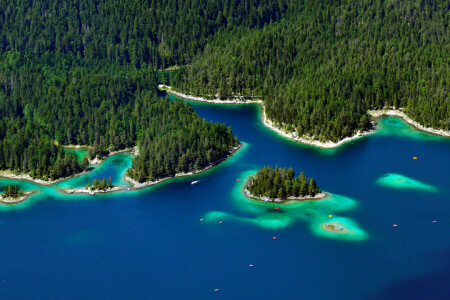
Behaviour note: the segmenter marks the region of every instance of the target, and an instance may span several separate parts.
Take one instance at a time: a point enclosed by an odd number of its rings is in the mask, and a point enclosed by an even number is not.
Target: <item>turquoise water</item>
[[[261,124],[259,108],[255,105],[239,106],[220,106],[202,103],[193,105],[201,117],[230,125],[245,145],[236,155],[212,170],[189,178],[178,178],[144,190],[92,196],[84,195],[62,195],[58,188],[85,186],[87,180],[112,176],[115,185],[127,184],[121,178],[133,158],[128,154],[113,156],[92,172],[59,184],[54,187],[43,187],[27,182],[17,182],[26,190],[41,189],[40,193],[18,206],[0,206],[0,293],[4,299],[68,299],[93,298],[208,299],[215,297],[234,299],[442,299],[449,293],[450,267],[450,245],[448,235],[450,207],[449,186],[450,140],[417,132],[397,118],[385,118],[380,121],[380,131],[334,150],[323,150],[291,142],[273,133]],[[258,203],[245,198],[241,192],[244,178],[262,166],[277,164],[284,167],[292,166],[297,174],[301,171],[316,179],[320,187],[331,194],[330,198],[318,201],[281,205]],[[393,174],[435,187],[433,192],[418,189],[396,188],[380,184],[378,180],[388,174]],[[323,231],[320,225],[327,222],[339,222],[355,233],[351,235],[331,234]],[[0,188],[13,181],[0,179]],[[189,183],[199,180],[194,186]]]
[[[74,152],[76,157],[79,162],[82,162],[83,158],[88,154],[88,150],[85,148],[82,148],[78,149],[66,149],[64,150],[72,154]]]

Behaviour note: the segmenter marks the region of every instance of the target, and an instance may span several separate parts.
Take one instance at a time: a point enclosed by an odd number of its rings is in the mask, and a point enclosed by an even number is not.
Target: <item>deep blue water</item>
[[[227,299],[446,299],[450,292],[450,190],[450,140],[415,132],[397,118],[382,119],[379,132],[335,150],[322,150],[297,144],[276,135],[261,124],[257,105],[227,106],[193,104],[200,117],[232,126],[234,132],[246,145],[239,153],[211,171],[194,177],[176,179],[145,190],[106,195],[86,196],[63,195],[48,186],[20,207],[0,209],[0,299],[71,299],[90,298],[113,299],[209,299],[215,297]],[[368,235],[367,239],[358,242],[316,236],[306,220],[297,220],[287,227],[269,229],[241,220],[259,217],[237,203],[232,191],[243,172],[274,164],[284,167],[292,166],[296,172],[305,171],[307,176],[315,178],[322,189],[354,199],[358,207],[339,214],[355,221]],[[377,179],[388,173],[401,174],[434,186],[438,192],[389,188],[376,183]],[[115,182],[120,182],[119,174],[129,163],[129,156],[121,155],[107,162],[89,178],[112,175]],[[213,210],[231,215],[223,223],[198,221]],[[36,185],[21,182],[22,188],[31,189]],[[0,179],[0,188],[10,181]],[[191,185],[191,180],[200,180],[199,184]],[[73,181],[82,186],[84,180]]]

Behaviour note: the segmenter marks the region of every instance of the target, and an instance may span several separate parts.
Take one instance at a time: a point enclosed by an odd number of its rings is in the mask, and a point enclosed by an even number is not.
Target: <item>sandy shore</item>
[[[16,204],[22,202],[26,200],[33,194],[37,192],[36,190],[34,190],[30,191],[24,192],[22,196],[14,198],[15,197],[6,197],[0,196],[0,202],[4,204]]]
[[[278,199],[280,198],[273,199],[266,197],[260,197],[252,195],[246,188],[244,191],[245,196],[252,199],[260,202],[273,203],[277,203],[282,204],[286,202],[298,201],[302,201],[315,200],[323,199],[328,196],[328,194],[324,192],[317,194],[314,196],[309,195],[297,197],[292,196],[285,199]]]
[[[342,224],[340,222],[334,221],[335,222],[322,223],[321,225],[321,229],[327,232],[342,234],[354,233],[354,231],[350,230]]]
[[[240,143],[239,145],[230,150],[230,151],[227,155],[223,157],[213,164],[208,165],[208,166],[201,170],[197,171],[190,172],[184,173],[178,173],[173,176],[167,177],[152,181],[145,182],[141,183],[133,179],[128,176],[125,177],[125,180],[131,183],[133,188],[129,188],[135,190],[144,188],[155,185],[162,182],[175,178],[181,177],[185,177],[199,174],[204,172],[215,166],[216,166],[227,159],[241,149],[243,145]]]

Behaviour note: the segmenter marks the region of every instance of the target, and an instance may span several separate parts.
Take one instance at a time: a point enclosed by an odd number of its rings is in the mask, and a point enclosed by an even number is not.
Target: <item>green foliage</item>
[[[92,185],[90,181],[88,183],[85,188],[89,190],[105,190],[113,188],[114,186],[112,183],[112,181],[111,176],[107,181],[104,176],[102,180],[98,179],[94,179]]]
[[[302,171],[298,177],[295,177],[295,174],[292,168],[286,169],[279,168],[277,165],[275,169],[271,167],[267,166],[257,172],[258,173],[250,178],[246,188],[253,195],[257,197],[266,197],[270,199],[285,199],[289,197],[297,197],[314,196],[321,192],[314,179],[307,179]]]
[[[215,32],[240,25],[252,28],[259,28],[268,23],[280,20],[287,7],[286,1],[270,0],[225,1],[191,0],[107,0],[103,1],[89,0],[80,1],[68,0],[35,0],[31,1],[1,0],[0,5],[0,54],[8,51],[27,52],[40,57],[52,52],[69,54],[68,64],[74,59],[105,60],[109,63],[139,67],[146,65],[150,66],[156,70],[171,65],[189,63],[194,55],[201,51]],[[16,52],[10,52],[9,59],[11,66],[17,61]]]
[[[33,178],[55,179],[81,172],[87,168],[88,161],[77,162],[75,157],[63,151],[62,146],[72,144],[91,146],[88,158],[102,157],[113,151],[138,145],[139,153],[128,175],[140,181],[158,178],[180,172],[199,170],[219,159],[239,142],[224,125],[209,123],[200,119],[189,105],[156,98],[157,77],[154,70],[163,69],[169,65],[188,64],[216,32],[242,25],[251,28],[260,28],[265,24],[279,20],[288,7],[276,0],[224,1],[174,1],[114,0],[102,1],[101,5],[96,1],[51,0],[21,1],[5,0],[0,3],[0,170],[7,169],[30,174]]]
[[[305,0],[289,6],[286,19],[260,28],[237,27],[217,35],[193,61],[190,65],[172,73],[170,83],[175,88],[189,94],[225,98],[239,94],[262,97],[265,102],[267,116],[278,125],[301,136],[313,136],[317,139],[336,141],[370,127],[369,119],[366,113],[368,109],[380,109],[386,106],[402,107],[413,119],[426,126],[450,130],[450,102],[448,88],[450,81],[450,35],[448,23],[449,6],[447,1],[327,1]]]
[[[10,197],[15,198],[19,197],[23,195],[23,192],[18,189],[20,188],[16,185],[12,186],[14,185],[7,184],[4,189],[4,194],[3,192],[2,197]]]

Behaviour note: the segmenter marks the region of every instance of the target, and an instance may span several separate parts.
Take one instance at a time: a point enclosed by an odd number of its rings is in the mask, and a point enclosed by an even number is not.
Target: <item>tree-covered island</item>
[[[34,193],[34,191],[30,191],[24,192],[20,190],[18,185],[13,185],[9,184],[5,186],[4,191],[1,195],[0,200],[0,202],[7,204],[12,204],[21,202],[27,199],[28,196]]]
[[[277,165],[275,169],[269,166],[267,166],[262,169],[258,170],[256,174],[250,177],[245,188],[245,193],[248,197],[264,201],[279,202],[287,200],[300,200],[317,199],[325,197],[327,194],[322,192],[314,179],[306,178],[304,172],[301,172],[299,176],[295,178],[295,171],[291,168],[279,168]]]

